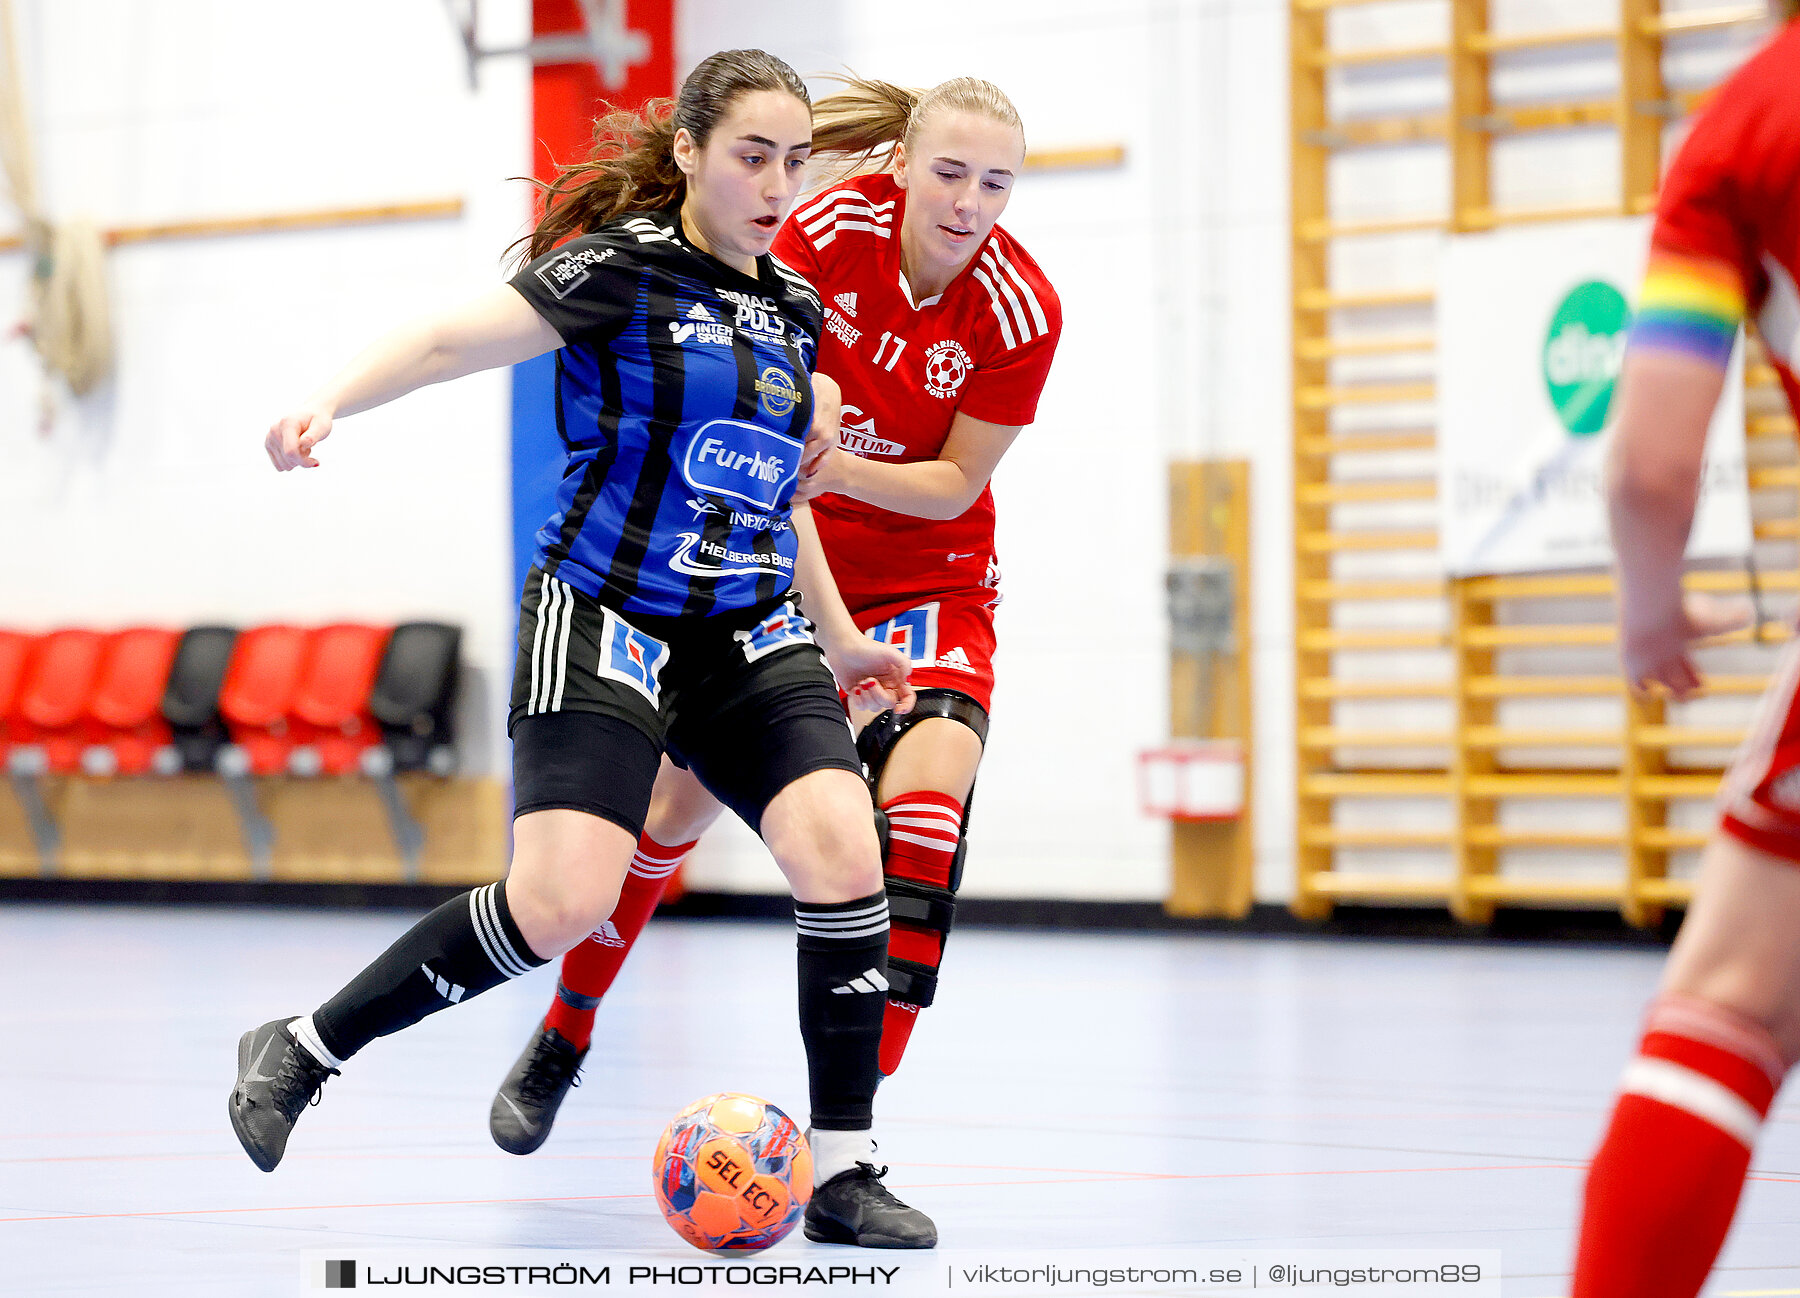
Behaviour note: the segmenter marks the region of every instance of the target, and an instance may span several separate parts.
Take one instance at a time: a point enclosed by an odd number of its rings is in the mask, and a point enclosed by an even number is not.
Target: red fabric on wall
[[[650,41],[647,60],[628,67],[624,86],[610,90],[603,86],[598,69],[590,62],[538,66],[533,73],[534,174],[543,182],[553,180],[557,166],[584,158],[591,144],[593,120],[609,105],[633,108],[650,98],[675,94],[674,29],[674,0],[624,0],[625,27],[644,33]],[[578,0],[533,0],[533,30],[536,37],[563,35],[584,31]]]

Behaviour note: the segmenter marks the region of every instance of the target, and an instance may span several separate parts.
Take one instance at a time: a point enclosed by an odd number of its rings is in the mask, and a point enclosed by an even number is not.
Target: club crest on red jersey
[[[973,361],[959,341],[947,339],[933,344],[926,351],[924,363],[924,376],[926,389],[932,396],[946,399],[955,396],[974,369]]]

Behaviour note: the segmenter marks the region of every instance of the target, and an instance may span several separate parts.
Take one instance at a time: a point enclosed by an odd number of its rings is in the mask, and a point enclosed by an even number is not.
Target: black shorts
[[[820,768],[863,772],[836,686],[794,592],[753,608],[702,618],[626,616],[534,567],[527,579],[520,612],[518,653],[507,729],[514,742],[515,816],[553,808],[584,810],[641,835],[661,754],[692,770],[708,790],[756,831],[768,802],[790,783]]]

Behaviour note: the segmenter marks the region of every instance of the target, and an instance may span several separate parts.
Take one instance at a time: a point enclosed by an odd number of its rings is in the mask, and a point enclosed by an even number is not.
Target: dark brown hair
[[[672,155],[676,131],[685,129],[702,148],[720,121],[740,96],[768,89],[790,93],[810,108],[811,101],[804,82],[786,62],[757,48],[722,51],[706,58],[688,75],[675,99],[651,99],[639,111],[616,109],[603,114],[594,124],[593,145],[586,159],[562,169],[552,184],[532,181],[543,193],[544,209],[534,231],[512,246],[526,245],[522,261],[538,258],[569,236],[592,231],[606,221],[628,213],[663,209],[684,197],[686,182]]]

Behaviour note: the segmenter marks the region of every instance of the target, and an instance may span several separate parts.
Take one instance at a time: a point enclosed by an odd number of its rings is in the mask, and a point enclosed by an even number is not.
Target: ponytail
[[[1023,122],[1009,98],[993,83],[971,77],[956,77],[925,91],[881,81],[852,76],[842,79],[845,89],[821,101],[814,110],[813,154],[836,154],[849,160],[849,172],[884,166],[896,143],[913,147],[919,123],[942,110],[975,113],[1018,130],[1023,140]]]
[[[811,108],[806,85],[786,62],[759,49],[721,51],[702,61],[684,81],[676,99],[651,99],[638,111],[614,109],[595,121],[593,147],[585,160],[562,169],[551,184],[531,180],[543,194],[544,210],[532,233],[515,242],[508,251],[525,244],[522,261],[532,261],[572,235],[591,232],[610,219],[634,212],[661,210],[684,199],[687,181],[674,160],[673,147],[677,131],[687,129],[697,146],[704,147],[721,119],[740,96],[763,90],[786,91]]]
[[[543,195],[543,213],[532,233],[514,244],[527,244],[522,262],[534,261],[570,236],[594,230],[610,219],[633,212],[660,210],[680,200],[685,195],[685,178],[674,161],[674,101],[666,98],[649,100],[640,111],[614,110],[595,120],[592,147],[586,160],[564,168],[550,185],[532,179]]]
[[[885,154],[910,135],[911,123],[925,92],[882,81],[851,77],[843,80],[845,89],[826,98],[815,106],[813,122],[813,154],[831,153],[848,157],[859,154],[861,161],[869,161],[878,152]]]

